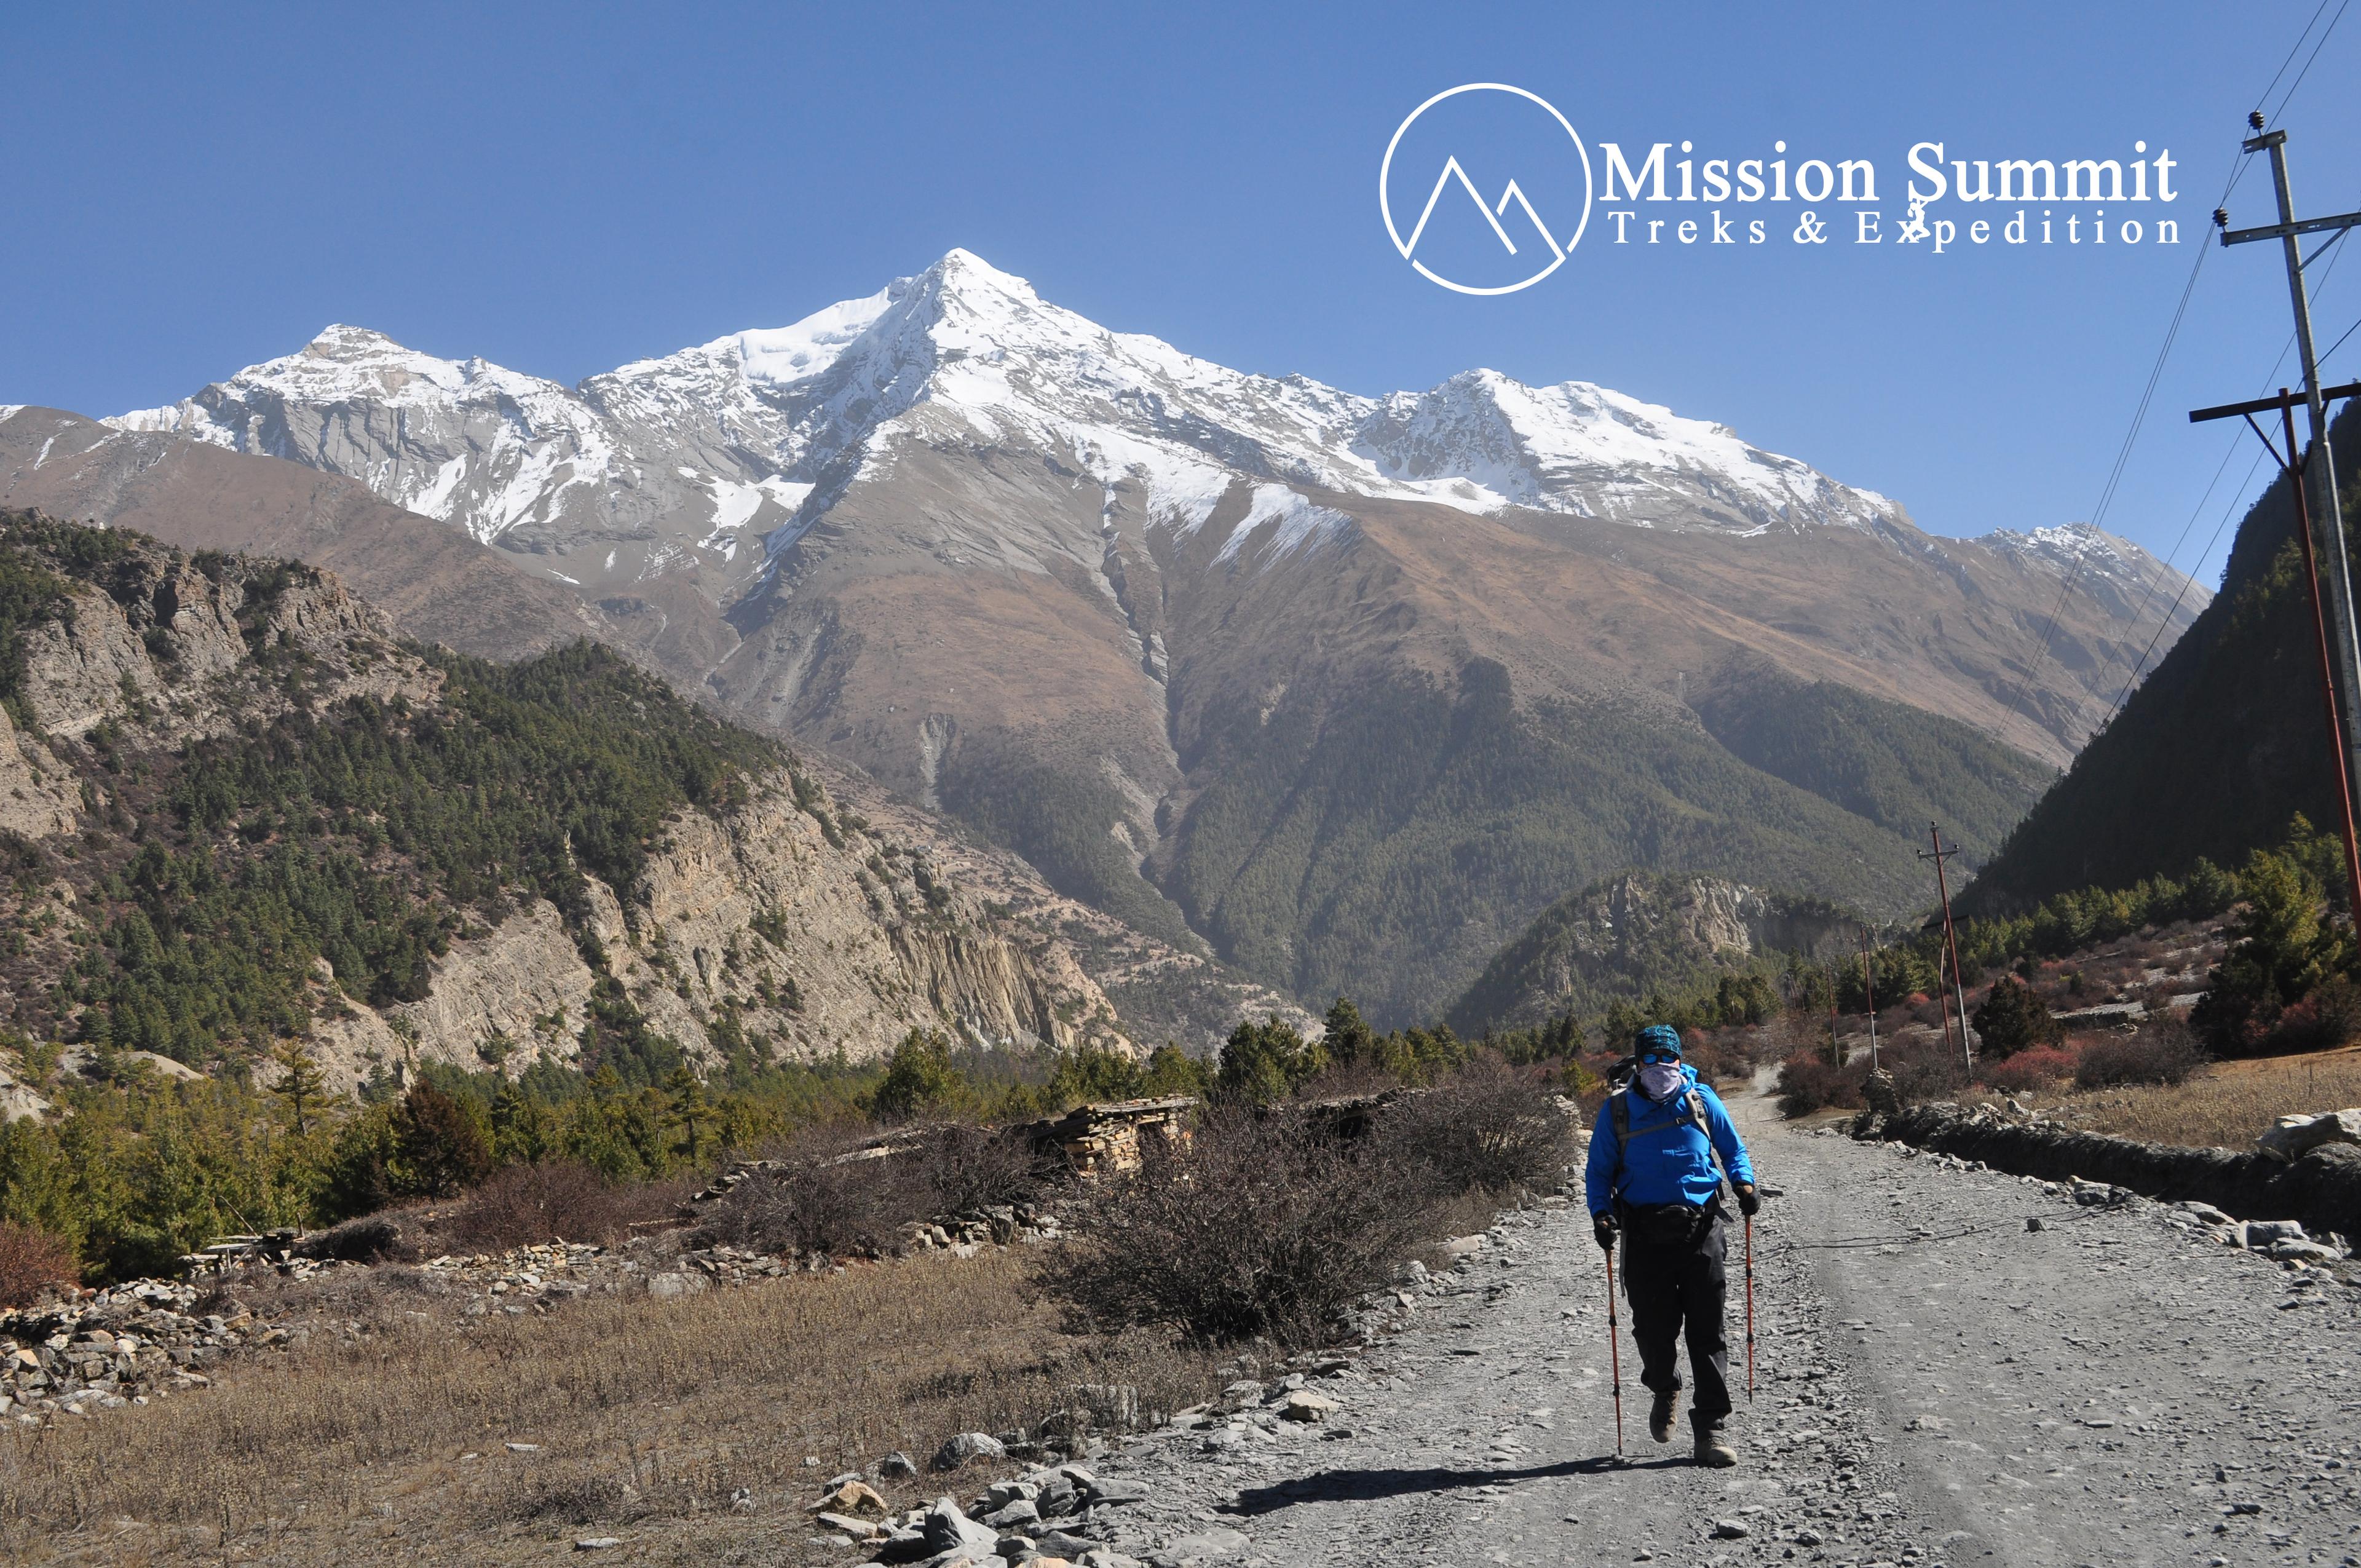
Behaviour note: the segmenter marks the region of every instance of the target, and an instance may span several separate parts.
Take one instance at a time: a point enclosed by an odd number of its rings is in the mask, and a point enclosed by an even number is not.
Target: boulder
[[[895,1566],[921,1563],[939,1554],[927,1532],[918,1529],[896,1529],[890,1531],[883,1541],[869,1547],[873,1561]]]
[[[977,1560],[997,1555],[999,1532],[968,1518],[949,1497],[939,1498],[927,1513],[919,1529],[929,1549],[936,1553],[958,1552]]]
[[[1279,1410],[1280,1419],[1297,1422],[1314,1423],[1323,1421],[1341,1408],[1338,1401],[1307,1390],[1298,1389],[1288,1394]]]
[[[939,1472],[956,1471],[972,1460],[980,1458],[994,1461],[1006,1458],[1006,1446],[993,1435],[981,1432],[960,1433],[947,1441],[933,1457],[930,1467]]]
[[[2336,1248],[2308,1240],[2289,1240],[2273,1244],[2268,1250],[2268,1255],[2279,1261],[2292,1260],[2308,1263],[2323,1264],[2335,1261],[2344,1255]]]
[[[2334,1112],[2313,1114],[2294,1114],[2279,1116],[2272,1128],[2257,1137],[2256,1144],[2264,1153],[2290,1161],[2312,1149],[2328,1144],[2361,1146],[2361,1108],[2350,1108]]]
[[[1019,1497],[983,1517],[981,1522],[991,1527],[998,1533],[1015,1532],[1027,1525],[1038,1523],[1042,1517],[1036,1502]]]
[[[1253,1380],[1240,1380],[1227,1385],[1216,1404],[1226,1411],[1235,1411],[1259,1403],[1265,1393],[1265,1384]]]
[[[881,1519],[889,1511],[884,1497],[858,1477],[841,1481],[810,1508],[813,1513],[831,1512],[848,1515],[864,1515]]]
[[[2284,1242],[2301,1242],[2308,1239],[2303,1227],[2299,1222],[2289,1220],[2275,1221],[2249,1221],[2245,1227],[2245,1244],[2250,1250],[2264,1251]]]

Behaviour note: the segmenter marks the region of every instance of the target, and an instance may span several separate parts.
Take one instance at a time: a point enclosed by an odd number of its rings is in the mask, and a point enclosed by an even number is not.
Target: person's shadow
[[[1386,1468],[1329,1470],[1239,1492],[1235,1501],[1217,1511],[1249,1517],[1266,1514],[1302,1503],[1369,1501],[1414,1494],[1433,1494],[1549,1478],[1603,1474],[1619,1470],[1651,1470],[1686,1466],[1694,1463],[1686,1456],[1668,1456],[1647,1460],[1623,1459],[1609,1455],[1520,1469]]]

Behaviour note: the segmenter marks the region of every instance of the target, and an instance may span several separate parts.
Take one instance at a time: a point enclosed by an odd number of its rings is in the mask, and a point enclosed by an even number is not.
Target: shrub
[[[1262,1117],[1234,1104],[1215,1109],[1188,1145],[1148,1148],[1138,1175],[1104,1188],[1082,1216],[1077,1239],[1058,1248],[1037,1270],[1038,1284],[1064,1307],[1074,1328],[1102,1332],[1137,1324],[1173,1328],[1194,1341],[1220,1343],[1262,1335],[1286,1347],[1331,1342],[1354,1299],[1387,1284],[1396,1262],[1422,1238],[1429,1209],[1428,1182],[1391,1161],[1393,1140],[1373,1140],[1356,1148],[1321,1134],[1306,1117],[1281,1112]]]
[[[36,1228],[0,1221],[0,1307],[16,1308],[33,1305],[47,1287],[77,1285],[81,1269],[71,1250],[58,1238]]]
[[[2336,975],[2280,1013],[2275,1025],[2259,1044],[2262,1054],[2279,1054],[2334,1049],[2352,1040],[2361,1030],[2361,988],[2343,975]]]
[[[1411,1170],[1437,1197],[1555,1189],[1573,1151],[1573,1126],[1537,1077],[1511,1069],[1495,1058],[1480,1058],[1439,1088],[1411,1095],[1390,1107],[1377,1124],[1373,1147],[1381,1168]]]
[[[1214,1082],[1214,1092],[1223,1098],[1253,1105],[1267,1105],[1293,1094],[1328,1066],[1327,1054],[1319,1044],[1305,1042],[1292,1028],[1275,1020],[1264,1023],[1241,1022],[1225,1042]]]
[[[2193,1024],[2217,1050],[2237,1055],[2268,1048],[2285,1013],[2350,960],[2349,934],[2321,916],[2322,882],[2300,853],[2255,850],[2241,881],[2246,906],[2231,927],[2232,945],[2212,973],[2209,992],[2194,1010]]]
[[[929,1218],[989,1206],[1030,1201],[1041,1194],[1049,1177],[1026,1139],[990,1128],[956,1124],[932,1131],[916,1155],[920,1184],[926,1194],[928,1212],[909,1218]]]
[[[419,1251],[407,1234],[399,1214],[381,1212],[348,1220],[302,1239],[297,1249],[301,1255],[313,1258],[367,1264],[415,1261]]]
[[[1752,1076],[1752,1063],[1738,1041],[1722,1034],[1709,1036],[1692,1030],[1684,1036],[1684,1059],[1708,1087],[1734,1081],[1742,1082]]]
[[[450,1197],[482,1181],[492,1170],[491,1152],[485,1133],[460,1100],[423,1081],[408,1090],[396,1127],[399,1191],[423,1197]]]
[[[1968,1083],[1968,1074],[1955,1047],[1938,1036],[1925,1039],[1905,1039],[1884,1047],[1880,1063],[1893,1078],[1899,1101],[1906,1106],[1955,1095]]]
[[[940,1032],[912,1028],[890,1054],[884,1077],[874,1093],[872,1109],[881,1120],[905,1120],[968,1104],[975,1098],[972,1087],[952,1061],[950,1038]]]
[[[508,1167],[476,1188],[440,1229],[456,1247],[489,1252],[556,1240],[608,1244],[622,1238],[636,1221],[659,1219],[674,1210],[679,1196],[677,1183],[631,1186],[613,1182],[588,1165],[571,1159]]]
[[[1980,1062],[1976,1080],[1993,1090],[2004,1092],[2021,1092],[2073,1078],[2079,1062],[2076,1054],[2060,1047],[2043,1046],[2020,1050],[2004,1058]]]
[[[752,1173],[708,1210],[697,1239],[790,1256],[818,1253],[833,1257],[884,1257],[900,1249],[900,1227],[929,1208],[927,1189],[912,1157],[890,1157],[830,1163],[819,1162]]]
[[[2209,1058],[2190,1029],[2176,1019],[2153,1025],[2133,1035],[2106,1036],[2084,1046],[2075,1075],[2075,1083],[2085,1090],[2136,1084],[2179,1084],[2187,1080]]]
[[[2033,988],[2020,981],[2004,975],[1997,981],[1972,1016],[1972,1025],[1982,1043],[1983,1056],[2003,1059],[2030,1047],[2060,1044],[2064,1031]]]
[[[1824,1056],[1809,1048],[1789,1058],[1782,1066],[1777,1082],[1778,1103],[1783,1115],[1795,1119],[1826,1108],[1861,1109],[1865,1103],[1862,1088],[1866,1067],[1839,1068],[1830,1064]]]

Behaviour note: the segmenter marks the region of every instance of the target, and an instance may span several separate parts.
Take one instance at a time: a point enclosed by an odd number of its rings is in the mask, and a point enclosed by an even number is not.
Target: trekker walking
[[[1637,1071],[1602,1107],[1589,1146],[1585,1188],[1597,1241],[1611,1255],[1620,1233],[1624,1241],[1623,1283],[1642,1367],[1641,1380],[1654,1395],[1648,1429],[1658,1442],[1669,1442],[1682,1383],[1676,1343],[1685,1334],[1695,1387],[1691,1409],[1697,1464],[1719,1467],[1736,1464],[1738,1456],[1719,1430],[1733,1406],[1728,1387],[1724,1321],[1726,1213],[1721,1205],[1722,1169],[1727,1170],[1741,1212],[1751,1220],[1760,1207],[1751,1160],[1722,1101],[1683,1061],[1679,1034],[1666,1025],[1640,1029],[1633,1045]]]

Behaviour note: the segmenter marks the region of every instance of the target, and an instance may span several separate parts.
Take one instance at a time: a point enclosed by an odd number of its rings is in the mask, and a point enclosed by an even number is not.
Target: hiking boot
[[[1668,1442],[1672,1434],[1677,1401],[1677,1391],[1655,1394],[1647,1423],[1651,1438],[1661,1443]]]
[[[1719,1468],[1734,1466],[1738,1462],[1738,1453],[1717,1429],[1698,1429],[1695,1433],[1694,1463],[1700,1466]]]

